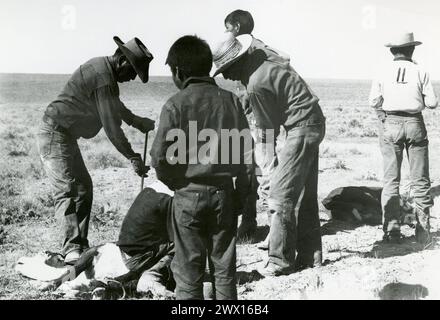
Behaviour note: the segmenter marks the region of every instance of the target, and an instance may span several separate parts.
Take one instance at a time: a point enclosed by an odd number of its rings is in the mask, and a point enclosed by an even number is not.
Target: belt
[[[304,120],[298,122],[293,125],[284,125],[285,131],[289,131],[293,129],[309,127],[310,126],[324,126],[325,124],[325,118],[322,119]]]
[[[228,189],[233,188],[233,181],[231,177],[208,177],[210,178],[205,177],[202,177],[198,178],[191,178],[180,182],[176,182],[176,189],[180,189],[185,187],[189,185],[189,184],[193,184],[206,186],[215,187],[219,189]]]
[[[386,115],[398,116],[403,117],[421,117],[422,115],[422,113],[421,112],[415,113],[411,113],[400,111],[385,111]]]

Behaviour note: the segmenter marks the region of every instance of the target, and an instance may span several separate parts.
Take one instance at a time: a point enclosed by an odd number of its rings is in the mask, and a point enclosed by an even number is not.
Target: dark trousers
[[[171,290],[175,290],[175,282],[170,267],[170,265],[174,255],[174,244],[171,242],[166,242],[139,253],[130,256],[121,249],[121,254],[125,264],[130,271],[126,274],[116,278],[117,280],[122,282],[132,280],[138,280],[146,271],[153,280],[154,278],[156,282],[161,283],[167,288]]]
[[[203,283],[207,258],[210,265],[210,272],[213,278],[213,286],[215,298],[219,300],[237,299],[236,278],[236,240],[237,218],[232,209],[232,181],[230,187],[222,188],[191,183],[185,187],[175,191],[173,206],[174,210],[173,214],[175,254],[171,267],[176,283],[176,299],[182,300],[193,299],[203,299]]]
[[[423,118],[421,114],[417,115],[407,116],[388,115],[382,123],[380,142],[381,151],[383,156],[384,178],[384,186],[381,199],[383,210],[383,231],[387,232],[400,230],[400,195],[399,188],[401,177],[401,167],[404,154],[404,150],[407,154],[410,169],[411,185],[415,203],[417,207],[424,211],[432,206],[433,202],[430,192],[429,163],[428,143],[427,133]]]
[[[325,124],[319,124],[293,128],[288,131],[284,147],[279,155],[279,163],[271,179],[269,208],[272,215],[269,239],[269,261],[282,269],[294,268],[296,250],[306,264],[313,264],[313,256],[315,252],[322,250],[317,192],[318,174],[319,146],[325,134]],[[296,217],[296,207],[299,202],[298,216]]]
[[[238,200],[242,206],[241,210],[242,214],[242,222],[251,223],[256,223],[257,209],[258,192],[259,183],[255,174],[247,176],[245,180],[246,182],[249,181],[251,185],[246,197],[243,199],[238,199]],[[236,185],[237,190],[242,188],[237,178]],[[242,186],[247,187],[249,186]]]
[[[64,234],[64,238],[62,246],[62,253],[66,254],[73,250],[81,250],[89,246],[87,238],[90,215],[93,197],[93,190],[92,181],[85,165],[78,146],[77,141],[62,129],[43,123],[37,135],[37,139],[40,156],[54,192],[55,206],[55,213],[58,218],[62,220],[62,229]]]

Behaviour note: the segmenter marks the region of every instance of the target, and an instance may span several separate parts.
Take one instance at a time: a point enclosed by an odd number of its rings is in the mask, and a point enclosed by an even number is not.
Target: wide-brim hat
[[[414,40],[414,34],[410,32],[406,33],[405,33],[397,35],[394,40],[390,42],[385,44],[386,47],[395,48],[411,46],[417,46],[421,44],[422,44],[422,42]]]
[[[216,68],[213,77],[223,72],[236,61],[244,54],[246,53],[251,45],[252,40],[252,36],[246,34],[235,37],[231,32],[225,32],[224,35],[224,39],[217,44],[214,48],[213,53],[213,61]]]
[[[149,76],[149,63],[153,60],[153,56],[142,42],[136,37],[125,43],[117,36],[114,36],[113,39],[129,62],[132,66],[143,83],[148,82]]]

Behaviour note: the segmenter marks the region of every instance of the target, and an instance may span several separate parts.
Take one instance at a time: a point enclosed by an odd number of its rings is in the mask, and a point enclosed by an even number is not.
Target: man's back
[[[417,113],[423,110],[425,106],[429,107],[433,107],[437,104],[435,94],[430,81],[429,74],[418,65],[409,59],[396,59],[387,65],[387,66],[380,74],[373,85],[373,89],[371,93],[370,103],[374,104],[374,98],[380,95],[383,97],[382,109],[386,111],[399,111],[411,113]]]
[[[313,121],[320,124],[324,118],[322,111],[318,103],[318,98],[302,78],[287,62],[279,58],[280,61],[276,61],[270,58],[266,51],[258,49],[249,55],[249,60],[256,59],[264,53],[261,63],[257,69],[252,74],[249,79],[247,90],[249,94],[250,104],[256,117],[257,127],[264,129],[273,129],[278,130],[279,126],[283,125],[288,129],[297,126],[306,121]]]
[[[97,57],[91,59],[83,64],[73,73],[61,92],[58,96],[48,107],[45,113],[51,118],[64,128],[68,129],[75,125],[76,128],[81,128],[80,136],[87,138],[95,136],[102,127],[96,105],[96,98],[93,93],[99,88],[109,86],[114,92],[115,97],[119,95],[118,85],[114,77],[108,58],[104,57]]]
[[[288,54],[269,46],[266,44],[261,40],[254,37],[253,37],[251,45],[247,53],[251,53],[256,50],[260,49],[266,51],[268,54],[268,59],[281,62],[285,62],[287,65],[290,61],[290,57]]]
[[[228,151],[222,139],[222,133],[237,130],[250,138],[250,133],[242,130],[250,130],[238,98],[230,92],[218,87],[213,79],[208,77],[199,78],[193,77],[186,82],[185,88],[170,98],[163,108],[157,136],[163,138],[154,142],[151,152],[153,164],[157,171],[157,166],[169,168],[165,174],[175,179],[184,179],[224,177],[236,176],[240,170],[243,163],[242,156],[239,160],[241,165],[233,161],[233,157],[239,155],[232,152],[233,141],[229,143]],[[176,159],[165,159],[164,155],[172,142],[167,144],[164,140],[170,129],[180,129],[184,136],[185,143],[184,154],[177,155],[178,163],[168,167],[168,163]],[[209,142],[209,150],[207,150],[207,142]]]
[[[170,242],[172,238],[171,220],[172,204],[172,197],[166,194],[157,192],[150,188],[145,188],[137,197],[131,206],[122,224],[118,242],[118,246],[126,253],[130,255],[148,251],[164,243]]]

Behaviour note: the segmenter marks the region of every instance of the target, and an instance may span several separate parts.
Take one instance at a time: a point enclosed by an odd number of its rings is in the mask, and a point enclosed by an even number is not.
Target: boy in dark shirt
[[[180,91],[168,100],[162,109],[159,126],[151,151],[151,162],[156,171],[157,177],[171,189],[175,190],[173,219],[175,255],[171,266],[176,283],[176,299],[203,299],[203,278],[207,258],[213,278],[215,299],[236,299],[236,231],[237,217],[232,208],[233,177],[241,176],[245,178],[252,168],[245,165],[247,155],[252,157],[252,140],[247,121],[238,98],[230,92],[219,88],[209,75],[212,65],[212,53],[206,42],[194,36],[184,36],[176,41],[169,51],[166,63],[170,66],[174,82]],[[224,131],[238,130],[243,136],[238,143],[239,151],[236,150],[237,144],[225,144],[223,137]],[[251,142],[251,149],[246,153],[240,142]],[[245,181],[239,189],[245,195],[248,191],[248,185]],[[209,152],[205,149],[209,143]]]

